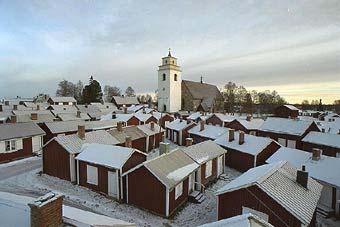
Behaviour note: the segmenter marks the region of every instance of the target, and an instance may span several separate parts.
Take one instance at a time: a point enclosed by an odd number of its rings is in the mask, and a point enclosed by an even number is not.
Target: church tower
[[[168,112],[172,113],[181,110],[181,85],[182,81],[181,74],[181,70],[177,63],[177,58],[171,56],[170,48],[169,51],[168,56],[162,58],[162,65],[159,66],[158,73],[158,111],[163,112]]]

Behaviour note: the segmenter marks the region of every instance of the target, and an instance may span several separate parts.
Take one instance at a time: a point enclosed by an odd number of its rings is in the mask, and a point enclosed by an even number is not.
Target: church
[[[222,95],[218,88],[214,85],[208,84],[203,82],[202,77],[200,82],[186,80],[182,80],[182,74],[181,67],[177,63],[177,58],[172,56],[170,50],[169,51],[168,56],[162,58],[162,65],[159,66],[158,73],[158,111],[174,113],[180,111],[190,111],[213,112],[223,111],[224,104],[224,100]]]

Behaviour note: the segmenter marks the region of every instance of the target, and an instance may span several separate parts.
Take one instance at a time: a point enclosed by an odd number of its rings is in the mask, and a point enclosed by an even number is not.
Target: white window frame
[[[183,182],[179,183],[177,186],[176,184],[175,191],[175,200],[179,198],[183,193]]]
[[[11,151],[11,142],[12,141],[9,140],[5,141],[5,151]]]
[[[90,184],[94,185],[98,185],[98,168],[90,165],[87,165],[87,183]]]
[[[287,140],[287,147],[292,148],[296,148],[296,141],[294,140]]]
[[[5,143],[5,151],[7,152],[16,151],[18,147],[17,140],[6,140]]]
[[[206,161],[205,172],[205,178],[207,178],[211,176],[212,174],[212,160],[211,160],[207,162]]]

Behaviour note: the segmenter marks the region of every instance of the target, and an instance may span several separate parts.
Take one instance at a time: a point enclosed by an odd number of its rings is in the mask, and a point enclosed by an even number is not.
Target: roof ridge
[[[256,183],[261,184],[263,182],[276,172],[281,168],[288,162],[286,161],[280,161],[274,165],[270,170],[265,173],[267,174],[262,175],[257,181],[256,179]]]

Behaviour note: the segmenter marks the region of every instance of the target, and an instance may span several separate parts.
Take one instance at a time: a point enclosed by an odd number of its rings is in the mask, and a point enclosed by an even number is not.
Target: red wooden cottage
[[[251,118],[251,116],[247,116],[247,118],[245,119],[236,119],[231,122],[226,126],[229,128],[234,129],[237,131],[242,131],[248,134],[254,135],[258,135],[258,132],[260,128],[264,122],[264,120],[259,118],[255,119]]]
[[[236,132],[232,129],[229,129],[227,133],[221,136],[214,141],[228,151],[225,157],[225,164],[230,167],[238,170],[242,172],[249,170],[251,168],[264,164],[267,158],[268,158],[278,150],[281,146],[276,142],[269,138],[263,137],[259,137],[246,134],[243,132]]]
[[[274,113],[275,117],[286,118],[292,118],[294,119],[298,117],[299,115],[299,109],[292,105],[283,105],[279,106],[274,109]]]
[[[188,130],[194,127],[196,124],[192,122],[180,119],[177,119],[173,121],[166,124],[166,137],[170,140],[179,145],[183,145],[185,144],[185,140],[188,136]]]
[[[218,113],[214,113],[206,119],[206,123],[212,125],[218,125],[222,127],[227,127],[228,124],[237,118],[237,116],[233,115]]]
[[[15,124],[0,124],[0,162],[6,162],[21,158],[27,157],[32,155],[41,153],[43,143],[42,138],[45,133],[37,124],[33,123],[17,123]]]
[[[153,111],[155,112],[152,112],[152,115],[157,119],[157,123],[163,127],[164,129],[165,127],[165,125],[174,120],[174,117],[167,113],[163,113],[157,112]]]
[[[177,209],[185,203],[188,199],[190,194],[194,189],[193,179],[194,173],[200,166],[182,151],[178,150],[175,150],[171,152],[161,155],[154,159],[147,161],[124,174],[126,177],[126,185],[127,191],[126,202],[161,216],[169,217],[175,213]]]
[[[272,138],[283,146],[293,148],[302,149],[302,139],[311,131],[320,131],[318,127],[314,121],[307,121],[295,119],[277,118],[271,117],[267,118],[260,128],[258,134],[259,136],[268,137]]]
[[[227,151],[221,147],[211,140],[208,140],[203,142],[183,148],[181,149],[200,166],[197,172],[195,172],[195,176],[196,182],[195,189],[197,190],[201,189],[198,187],[201,185],[207,186],[210,183],[216,181],[219,176],[224,172],[224,165],[225,167],[224,160],[224,156]]]
[[[322,150],[322,154],[325,155],[335,157],[340,157],[340,134],[336,134],[317,132],[312,131],[307,134],[302,140],[302,150],[309,151],[307,152],[312,152],[314,148],[318,148]]]
[[[165,130],[161,127],[153,122],[150,122],[152,123],[136,126],[146,135],[146,139],[145,152],[148,152],[156,148],[158,148],[163,136]]]
[[[135,117],[139,120],[139,124],[141,125],[150,123],[151,122],[157,123],[159,121],[151,114],[142,113],[138,112],[133,115]]]
[[[193,142],[194,144],[202,142],[208,140],[214,140],[216,139],[227,132],[228,130],[227,128],[218,126],[204,124],[206,123],[204,121],[200,121],[197,125],[189,130],[188,129],[189,137],[192,138],[193,138]]]
[[[313,179],[308,177],[308,172],[297,170],[286,162],[277,162],[272,164],[268,164],[251,169],[242,175],[221,188],[217,193],[218,200],[217,204],[218,220],[228,218],[246,213],[253,213],[277,227],[288,227],[315,226],[316,207],[321,194],[322,185]]]
[[[143,153],[135,149],[126,147],[98,144],[86,144],[82,146],[81,153],[76,157],[77,163],[77,174],[78,184],[98,192],[106,194],[118,200],[123,200],[124,193],[123,188],[123,181],[122,174],[140,164],[146,160],[146,155]]]
[[[85,126],[79,126],[78,133],[69,135],[59,135],[48,142],[44,145],[42,158],[43,160],[43,173],[76,183],[76,163],[75,158],[81,151],[82,145],[89,143],[98,143],[102,144],[115,145],[119,144],[119,141],[117,140],[104,130],[93,131],[85,133]]]

